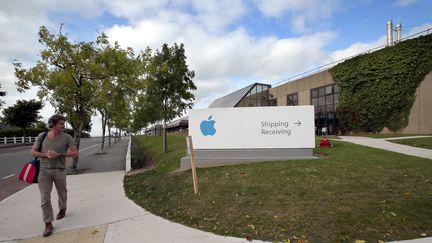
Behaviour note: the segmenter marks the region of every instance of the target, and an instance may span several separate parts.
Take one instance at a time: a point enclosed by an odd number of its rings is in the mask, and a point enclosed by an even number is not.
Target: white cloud
[[[273,36],[258,38],[251,37],[242,26],[232,31],[221,34],[216,34],[199,24],[189,15],[166,11],[151,19],[142,20],[134,26],[115,26],[105,31],[112,40],[116,40],[124,46],[129,46],[139,50],[149,46],[153,49],[159,48],[164,42],[170,44],[177,42],[184,42],[190,68],[196,72],[195,81],[198,87],[196,94],[197,100],[197,105],[203,105],[205,99],[208,105],[211,101],[208,97],[220,97],[219,89],[227,91],[232,87],[241,88],[236,83],[248,84],[256,81],[267,82],[280,79],[316,65],[320,65],[327,56],[324,47],[337,36],[331,32],[323,32],[296,38],[279,39]],[[211,89],[216,96],[208,96]]]
[[[350,46],[350,47],[343,49],[334,51],[328,56],[327,63],[331,63],[337,61],[357,55],[366,51],[380,47],[383,47],[386,43],[386,36],[381,37],[375,41],[366,43],[360,42],[355,43]]]
[[[96,17],[102,14],[105,9],[105,5],[104,1],[98,0],[94,1],[90,0],[75,0],[71,1],[63,0],[45,0],[46,8],[51,11],[55,11],[58,13],[76,13],[80,15],[84,18],[91,18]]]
[[[256,0],[255,2],[258,8],[262,13],[263,15],[273,17],[282,17],[284,13],[289,12],[298,12],[303,11],[308,9],[308,5],[307,1],[297,0]]]
[[[243,88],[235,84],[230,77],[216,77],[212,79],[201,80],[201,82],[197,83],[197,89],[194,93],[196,100],[194,106],[196,108],[207,108],[211,102],[220,97],[224,96],[241,88]]]
[[[38,48],[37,33],[40,25],[45,24],[52,24],[46,16],[47,12],[43,6],[34,3],[33,1],[24,3],[19,1],[0,1],[0,27],[1,31],[0,40],[0,45],[3,49],[0,53],[0,61],[11,61],[14,59],[28,59],[36,53]]]
[[[14,75],[14,69],[12,63],[15,59],[26,64],[31,65],[37,57],[40,46],[37,41],[38,37],[37,34],[40,26],[45,25],[49,26],[52,24],[48,17],[48,9],[46,3],[37,3],[34,1],[0,1],[0,27],[1,31],[0,40],[0,45],[2,49],[0,53],[0,78],[2,89],[7,92],[6,96],[0,99],[6,102],[5,107],[15,104],[17,99],[37,99],[36,93],[36,89],[32,89],[23,94],[19,93],[16,89],[15,83],[16,79]]]
[[[396,5],[400,7],[404,7],[408,5],[414,4],[415,3],[419,1],[417,0],[397,0],[396,3]]]
[[[331,32],[323,32],[298,38],[281,39],[272,45],[270,53],[266,58],[268,62],[268,71],[264,74],[268,75],[271,73],[295,73],[310,67],[322,64],[323,61],[328,54],[325,50],[325,46],[331,41],[335,39],[336,35]]]
[[[411,30],[407,31],[404,30],[404,26],[402,24],[402,34],[403,34],[407,35],[405,36],[402,35],[402,40],[405,37],[406,37],[422,32],[426,31],[426,32],[422,34],[431,34],[432,32],[432,23],[425,23],[425,24],[418,26],[413,27]],[[430,31],[427,31],[428,30]]]
[[[109,38],[113,41],[117,41],[127,46],[131,46],[138,50],[144,50],[148,45],[153,49],[160,48],[163,42],[178,42],[182,39],[181,30],[185,27],[185,23],[190,22],[189,16],[181,13],[175,12],[162,11],[159,15],[154,18],[139,21],[134,25],[121,26],[117,25],[104,31],[112,38]]]
[[[294,28],[296,30],[303,33],[306,33],[311,31],[311,28],[307,27],[306,24],[306,20],[305,16],[299,15],[292,18],[292,22],[291,24]]]
[[[152,15],[158,12],[169,4],[171,2],[168,0],[149,0],[143,1],[129,0],[117,1],[107,0],[103,0],[103,6],[105,6],[107,11],[114,15],[118,17],[123,17],[128,19],[134,21],[148,15]]]
[[[195,19],[209,30],[217,32],[221,30],[246,13],[246,8],[242,0],[211,0],[207,1],[197,0],[148,0],[144,1],[134,0],[124,0],[120,1],[106,0],[91,1],[87,0],[69,1],[55,1],[53,4],[59,12],[63,10],[80,12],[83,17],[92,17],[100,15],[105,11],[117,17],[121,17],[126,19],[133,23],[139,22],[143,19],[152,18],[156,16],[160,16],[162,12],[166,11],[173,12],[183,12],[190,7],[192,11]]]
[[[246,7],[241,0],[223,0],[209,1],[195,0],[191,2],[197,12],[197,18],[199,22],[204,24],[209,31],[214,31],[218,32],[246,13]]]
[[[311,27],[307,25],[312,25],[320,21],[329,19],[333,14],[343,8],[342,0],[331,0],[327,1],[313,0],[306,1],[302,0],[254,0],[256,6],[264,16],[278,18],[282,17],[288,14],[291,18],[291,24],[294,29],[295,30],[302,33],[307,33],[311,31]]]

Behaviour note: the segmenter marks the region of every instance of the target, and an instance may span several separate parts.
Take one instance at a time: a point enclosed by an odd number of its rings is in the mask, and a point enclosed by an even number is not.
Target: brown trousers
[[[51,194],[53,182],[54,182],[57,191],[58,197],[58,205],[59,209],[66,209],[67,200],[66,177],[66,169],[52,169],[40,168],[38,180],[38,186],[40,191],[41,199],[41,206],[42,210],[43,220],[46,223],[52,222],[54,219],[53,209],[51,203]]]

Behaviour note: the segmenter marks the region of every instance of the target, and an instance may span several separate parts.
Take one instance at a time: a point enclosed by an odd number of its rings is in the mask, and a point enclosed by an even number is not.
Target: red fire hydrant
[[[328,138],[326,137],[328,136],[324,136],[320,141],[319,147],[331,147],[331,145]]]

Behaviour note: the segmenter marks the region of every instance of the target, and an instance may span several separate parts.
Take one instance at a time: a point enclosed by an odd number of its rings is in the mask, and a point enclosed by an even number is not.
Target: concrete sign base
[[[313,156],[313,149],[309,148],[283,148],[277,149],[273,148],[271,149],[217,149],[213,150],[209,149],[205,149],[195,150],[195,158],[197,167],[203,168],[204,167],[212,167],[225,165],[242,164],[256,162],[274,161],[283,160],[317,159],[318,158]],[[187,151],[187,155],[181,159],[180,170],[187,170],[191,168],[190,154]]]

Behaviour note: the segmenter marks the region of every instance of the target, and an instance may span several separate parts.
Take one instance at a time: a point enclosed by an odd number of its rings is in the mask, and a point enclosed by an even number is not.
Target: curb
[[[131,171],[131,137],[129,137],[128,147],[126,155],[126,162],[125,171],[126,169],[125,173],[127,173]]]

